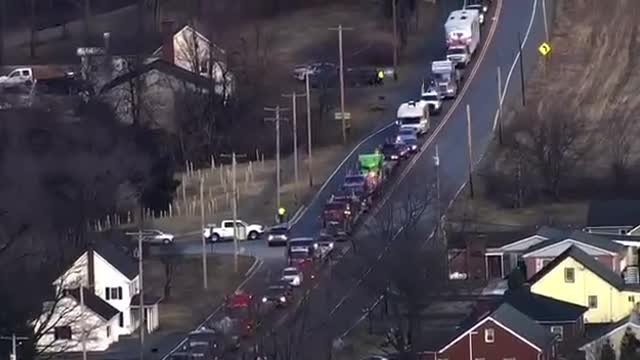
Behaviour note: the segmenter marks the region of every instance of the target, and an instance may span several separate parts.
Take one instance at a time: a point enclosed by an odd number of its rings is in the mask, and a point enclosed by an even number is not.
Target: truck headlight
[[[275,238],[274,235],[270,234],[268,237],[269,242],[270,241],[274,239]]]
[[[286,299],[283,295],[282,297],[281,295],[280,300],[282,303],[286,302]]]
[[[483,8],[483,12],[487,12],[488,11],[488,7],[486,5],[484,6],[483,6],[482,10]]]
[[[262,300],[263,303],[265,303],[269,300],[265,297],[263,297]]]

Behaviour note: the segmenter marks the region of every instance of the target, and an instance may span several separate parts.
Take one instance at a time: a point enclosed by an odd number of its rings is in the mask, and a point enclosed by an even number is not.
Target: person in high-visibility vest
[[[384,81],[384,77],[385,75],[383,70],[381,68],[379,71],[378,69],[376,82],[378,85],[382,85]]]
[[[285,219],[286,211],[287,210],[283,207],[280,207],[278,210],[278,221],[279,223],[283,223]]]

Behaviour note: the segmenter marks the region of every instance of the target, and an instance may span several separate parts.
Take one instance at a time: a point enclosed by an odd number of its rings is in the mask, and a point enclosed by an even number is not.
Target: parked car
[[[267,243],[269,247],[279,245],[286,245],[288,241],[289,228],[288,224],[282,224],[270,228],[267,232]]]
[[[142,241],[146,243],[155,245],[160,244],[165,245],[173,243],[175,236],[171,234],[165,233],[159,230],[153,229],[142,230]],[[136,238],[139,234],[138,231],[133,233],[128,234]]]
[[[232,240],[234,237],[234,231],[239,237],[243,231],[246,236],[246,238],[250,240],[254,240],[258,238],[263,234],[265,229],[263,225],[255,224],[249,224],[241,220],[236,221],[235,231],[234,228],[234,224],[233,220],[223,220],[219,227],[214,224],[208,224],[203,229],[203,236],[211,242],[217,242],[223,240]]]
[[[288,283],[292,286],[297,287],[301,285],[304,278],[303,272],[296,267],[287,267],[283,270],[281,280]]]
[[[293,298],[293,294],[290,286],[283,284],[278,284],[269,286],[266,291],[262,298],[262,304],[271,304],[277,307],[282,307],[287,306],[291,303]]]
[[[300,81],[305,81],[306,74],[308,73],[310,78],[318,76],[327,73],[334,73],[336,70],[336,65],[332,63],[326,62],[317,62],[311,64],[296,66],[293,71],[294,78]]]

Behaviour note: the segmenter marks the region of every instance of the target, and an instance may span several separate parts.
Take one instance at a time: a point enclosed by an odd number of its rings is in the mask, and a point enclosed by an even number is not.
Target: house
[[[638,337],[640,334],[640,315],[635,311],[628,316],[615,323],[613,323],[606,327],[600,330],[598,334],[587,341],[584,345],[580,346],[579,350],[584,352],[585,360],[596,360],[600,359],[601,346],[608,341],[613,348],[616,354],[616,358],[619,358],[620,354],[620,345],[623,337],[626,331],[631,331]]]
[[[467,359],[507,359],[530,360],[550,360],[556,358],[556,335],[552,333],[526,316],[508,303],[502,303],[497,308],[462,326],[458,331],[436,345],[429,349],[425,349],[420,352],[420,360]]]
[[[532,292],[541,295],[583,306],[588,307],[585,317],[585,323],[606,323],[615,322],[627,316],[640,299],[640,285],[631,278],[624,279],[622,274],[614,272],[610,267],[595,259],[575,245],[572,245],[550,262],[541,270],[528,280]]]
[[[117,340],[119,336],[130,334],[140,326],[139,300],[135,303],[139,296],[139,275],[137,261],[118,246],[110,241],[94,241],[53,283],[55,293],[61,295],[43,305],[43,314],[34,322],[36,327],[51,327],[51,318],[57,319],[66,326],[64,336],[55,333],[56,329],[50,329],[49,333],[38,342],[37,346],[45,350],[73,347],[78,338],[74,330],[92,330],[90,334],[85,334],[85,338],[92,338],[90,351],[99,351]],[[160,298],[145,295],[144,311],[146,331],[151,332],[158,328],[158,305]],[[76,309],[73,305],[81,305],[79,287],[86,288],[82,292],[84,304]],[[74,316],[81,310],[86,310],[85,315],[78,318]]]
[[[85,287],[82,287],[82,296],[80,288],[64,291],[56,302],[45,303],[43,313],[38,321],[46,326],[48,331],[44,333],[37,344],[45,352],[57,353],[66,352],[77,352],[82,351],[83,336],[87,351],[102,351],[107,349],[110,345],[118,340],[119,311]]]
[[[109,103],[113,104],[116,114],[123,123],[129,124],[133,123],[133,113],[135,101],[132,95],[133,82],[137,77],[141,77],[143,93],[141,104],[136,105],[142,122],[148,124],[153,127],[166,129],[171,131],[176,129],[176,122],[180,116],[184,116],[191,111],[198,115],[198,106],[204,107],[205,103],[198,97],[198,93],[207,92],[211,85],[211,80],[160,59],[147,63],[140,70],[128,72],[117,77],[108,83],[101,89],[100,93]]]
[[[545,266],[571,246],[575,246],[583,251],[613,271],[618,273],[625,269],[627,257],[627,247],[615,242],[608,238],[589,234],[579,230],[575,230],[565,236],[556,237],[543,241],[529,247],[522,255],[525,263],[528,277],[532,277]]]
[[[590,202],[587,217],[587,223],[584,229],[586,232],[602,234],[617,235],[640,235],[640,200],[598,200]]]
[[[552,333],[557,335],[557,340],[560,353],[566,353],[575,349],[575,346],[582,338],[584,334],[584,323],[583,318],[588,308],[586,307],[532,293],[528,286],[522,288],[506,292],[504,296],[504,301]]]

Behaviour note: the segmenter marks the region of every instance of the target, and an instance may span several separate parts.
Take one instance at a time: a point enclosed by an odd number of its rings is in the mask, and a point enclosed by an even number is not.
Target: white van
[[[396,124],[400,126],[400,128],[411,128],[415,129],[418,135],[422,135],[426,134],[430,127],[429,105],[427,101],[420,100],[418,101],[410,101],[400,105],[397,111],[397,119]]]

